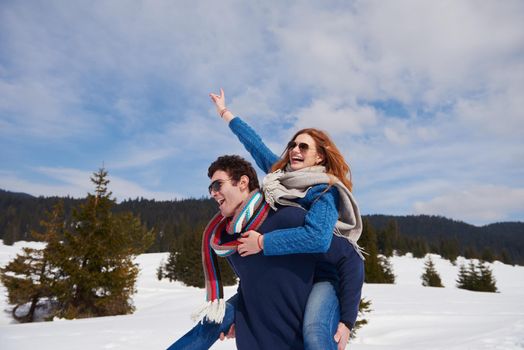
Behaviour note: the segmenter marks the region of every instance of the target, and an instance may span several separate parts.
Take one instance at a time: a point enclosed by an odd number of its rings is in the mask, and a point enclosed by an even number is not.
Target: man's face
[[[212,198],[216,200],[219,206],[219,210],[224,217],[232,217],[245,199],[249,196],[249,190],[243,178],[234,185],[233,186],[234,180],[232,180],[227,172],[218,169],[211,178],[210,194]]]

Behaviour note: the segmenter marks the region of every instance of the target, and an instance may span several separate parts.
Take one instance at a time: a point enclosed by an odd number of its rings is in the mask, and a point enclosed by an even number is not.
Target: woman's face
[[[299,134],[294,140],[289,143],[288,147],[289,159],[290,159],[289,163],[292,170],[299,170],[304,168],[313,166],[322,163],[323,159],[322,155],[318,152],[316,143],[314,139],[308,134]]]

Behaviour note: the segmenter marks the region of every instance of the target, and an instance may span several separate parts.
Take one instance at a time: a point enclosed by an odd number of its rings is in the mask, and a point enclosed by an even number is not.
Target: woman
[[[350,173],[350,169],[337,147],[324,132],[316,129],[304,129],[297,132],[289,143],[281,159],[264,144],[259,136],[244,122],[233,114],[226,108],[224,92],[221,88],[220,95],[210,94],[219,115],[228,125],[255,160],[258,166],[266,173],[270,173],[263,181],[264,193],[268,202],[275,201],[281,204],[299,205],[308,210],[305,227],[284,230],[261,236],[257,231],[246,232],[247,237],[240,240],[244,243],[237,248],[242,257],[262,251],[266,255],[277,255],[299,253],[325,253],[329,247],[334,231],[339,234],[342,230],[357,250],[356,242],[360,235],[362,226],[358,208],[350,192],[352,188],[351,182],[347,177]],[[344,348],[350,333],[351,324],[339,318],[339,301],[332,281],[336,279],[334,267],[319,263],[316,274],[316,281],[308,301],[304,321],[304,342],[307,349],[317,349],[317,344],[322,344],[322,349],[337,348],[333,338],[340,348]],[[351,203],[345,203],[351,210],[345,215],[344,222],[329,221],[327,212],[340,212],[336,206],[335,198],[349,198],[340,195],[339,191],[348,192]],[[325,318],[326,310],[333,310],[327,314],[331,317]],[[318,172],[325,172],[325,177],[319,176]]]

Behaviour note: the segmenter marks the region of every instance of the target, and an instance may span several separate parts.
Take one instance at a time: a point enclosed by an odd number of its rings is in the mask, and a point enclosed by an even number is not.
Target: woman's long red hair
[[[320,164],[326,166],[326,172],[334,176],[342,182],[350,191],[352,190],[351,173],[350,168],[339,150],[329,136],[323,131],[313,128],[307,128],[298,131],[291,140],[295,140],[298,135],[303,134],[307,134],[313,138],[316,144],[317,151],[321,153],[324,161]],[[289,151],[287,148],[284,152],[283,157],[273,165],[271,171],[283,170],[290,161]],[[329,184],[334,184],[334,181]]]

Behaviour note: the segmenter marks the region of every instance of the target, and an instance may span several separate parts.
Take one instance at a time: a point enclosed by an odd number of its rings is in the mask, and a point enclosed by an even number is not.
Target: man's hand
[[[235,324],[233,323],[230,328],[227,334],[226,335],[222,332],[221,334],[220,332],[220,340],[222,341],[226,339],[236,338],[235,337]]]
[[[337,349],[340,350],[344,350],[346,347],[349,340],[350,332],[351,332],[347,326],[343,323],[339,322],[338,326],[337,331],[334,336],[335,341],[339,344],[338,345]]]
[[[250,230],[242,234],[242,237],[237,240],[242,243],[237,248],[240,255],[243,257],[258,253],[262,250],[263,246],[263,236],[256,231]]]

